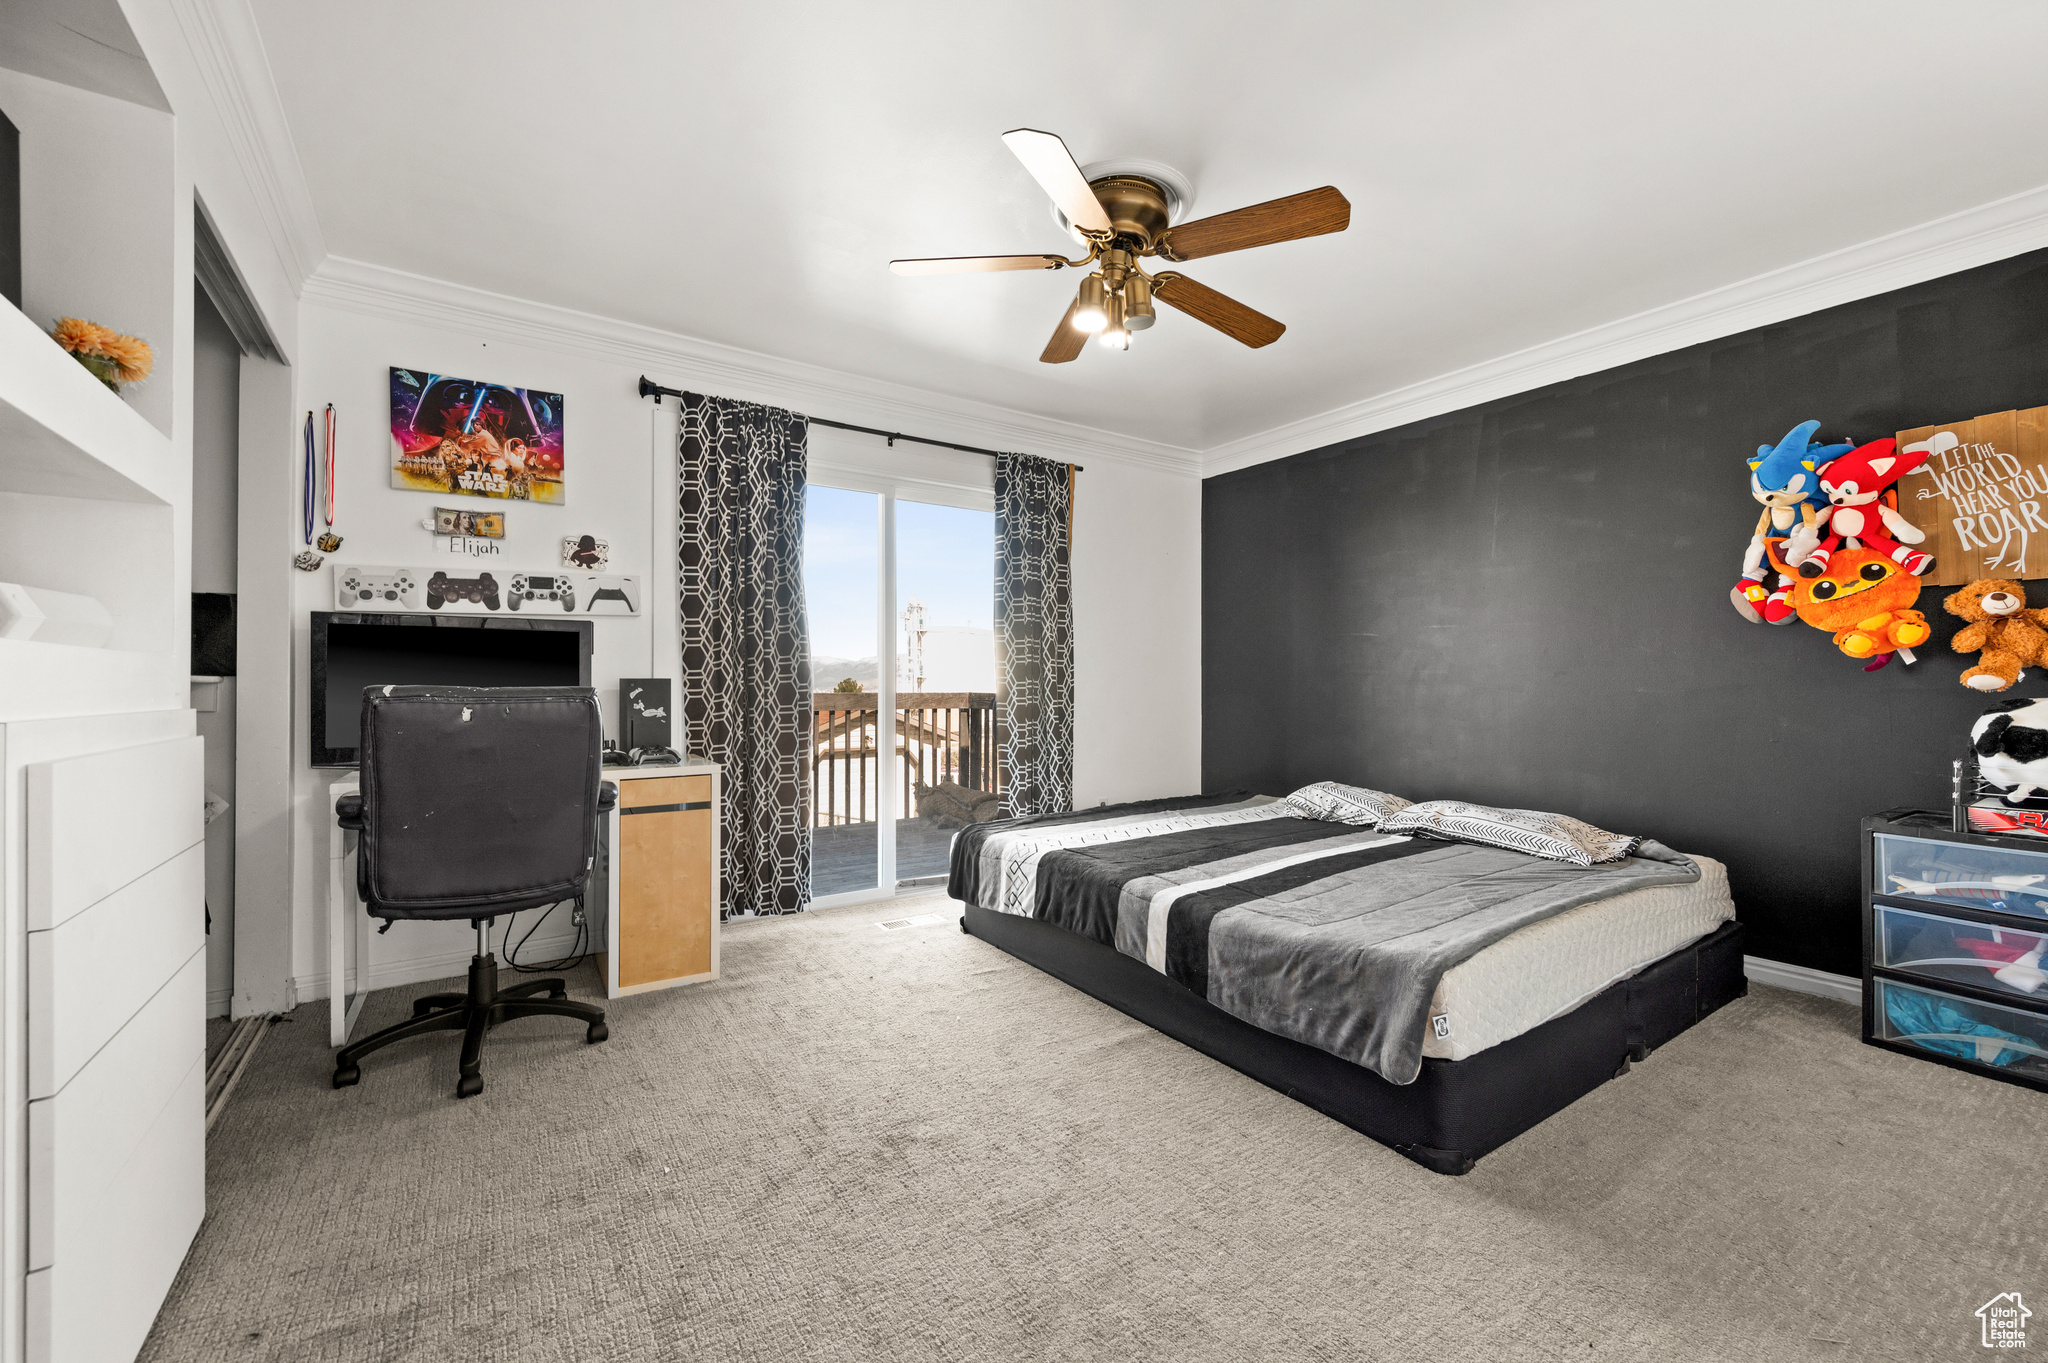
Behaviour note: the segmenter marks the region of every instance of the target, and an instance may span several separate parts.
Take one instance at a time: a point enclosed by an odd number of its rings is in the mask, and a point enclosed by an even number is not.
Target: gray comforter
[[[1643,888],[1698,880],[1695,863],[1651,840],[1622,861],[1583,868],[1489,847],[1378,832],[1297,817],[1287,805],[1266,797],[1239,793],[1133,804],[998,822],[964,830],[953,843],[949,892],[979,907],[1046,920],[1137,957],[1244,1021],[1361,1064],[1399,1085],[1413,1082],[1420,1070],[1426,1012],[1444,973],[1512,932],[1577,906]]]

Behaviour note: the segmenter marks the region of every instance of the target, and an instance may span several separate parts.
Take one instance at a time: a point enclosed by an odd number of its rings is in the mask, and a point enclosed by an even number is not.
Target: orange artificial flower
[[[153,368],[153,352],[148,344],[136,337],[105,331],[100,342],[99,353],[117,366],[116,379],[123,383],[137,382],[149,376]]]
[[[94,353],[98,351],[103,338],[111,334],[106,329],[92,322],[81,319],[68,317],[59,319],[53,332],[53,337],[62,348],[72,353]]]

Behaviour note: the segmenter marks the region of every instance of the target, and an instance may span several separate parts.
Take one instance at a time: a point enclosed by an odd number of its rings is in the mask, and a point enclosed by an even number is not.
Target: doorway
[[[241,345],[202,285],[194,288],[191,589],[192,595],[191,697],[198,732],[205,740],[205,836],[207,1017],[228,1015],[234,978],[236,819],[230,814],[237,801],[236,781],[238,508]]]

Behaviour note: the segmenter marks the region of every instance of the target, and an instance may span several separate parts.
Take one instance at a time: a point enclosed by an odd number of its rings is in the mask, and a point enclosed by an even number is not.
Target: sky
[[[879,495],[812,485],[808,490],[804,551],[804,566],[813,656],[855,659],[877,656],[875,597],[878,579]],[[926,603],[928,624],[992,629],[994,556],[993,513],[897,500],[898,601],[891,613],[900,634],[901,603],[914,596]]]

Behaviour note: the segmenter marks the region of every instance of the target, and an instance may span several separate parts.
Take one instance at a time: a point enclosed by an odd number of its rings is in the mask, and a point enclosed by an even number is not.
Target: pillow
[[[1387,818],[1408,807],[1412,802],[1387,793],[1330,782],[1322,782],[1301,788],[1284,800],[1300,817],[1356,825],[1370,829],[1382,826]]]
[[[1409,805],[1380,826],[1386,832],[1422,832],[1454,840],[1492,846],[1584,867],[1623,859],[1635,853],[1643,839],[1611,833],[1568,816],[1533,810],[1496,808],[1455,801],[1442,800]]]

